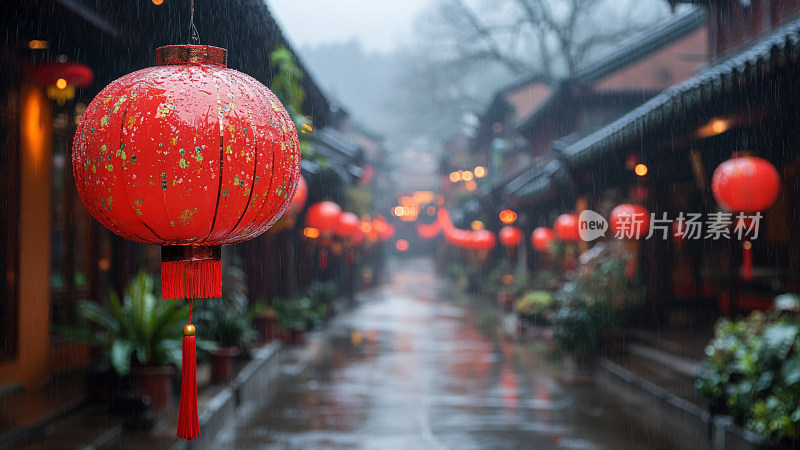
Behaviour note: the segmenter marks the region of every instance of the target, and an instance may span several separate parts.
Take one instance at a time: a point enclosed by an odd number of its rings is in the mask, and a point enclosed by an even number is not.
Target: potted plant
[[[261,344],[272,341],[277,338],[277,314],[274,308],[268,304],[264,298],[260,298],[251,308],[249,315],[252,319],[254,326],[258,333],[258,339]]]
[[[783,294],[776,299],[773,312],[754,311],[746,318],[733,321],[726,318],[720,319],[715,326],[715,333],[707,348],[702,372],[695,384],[702,397],[706,397],[711,414],[726,414],[731,416],[736,424],[754,433],[763,440],[764,448],[790,448],[800,437],[800,318],[796,315],[798,300],[796,296]]]
[[[188,315],[188,308],[180,303],[160,300],[153,294],[153,279],[142,270],[127,287],[122,303],[115,292],[111,292],[108,306],[88,301],[78,302],[78,315],[86,325],[68,331],[75,338],[101,347],[111,367],[120,377],[131,377],[138,391],[149,398],[151,408],[156,412],[163,411],[171,404],[171,378],[177,366],[181,364],[182,329]],[[208,341],[198,339],[197,344],[200,349],[214,348]]]
[[[209,358],[212,370],[211,375],[211,383],[221,383],[230,379],[233,374],[233,360],[249,347],[250,342],[258,338],[257,333],[251,326],[251,317],[248,313],[248,302],[246,277],[244,271],[233,263],[229,263],[224,270],[223,290],[221,299],[209,299],[198,306],[195,314],[198,333],[208,336],[217,344],[217,348],[209,352]]]
[[[548,317],[551,312],[551,308],[553,304],[553,296],[550,291],[540,290],[532,290],[527,292],[515,302],[515,309],[522,322],[527,325],[540,326],[548,324]]]
[[[276,302],[275,306],[278,318],[279,326],[287,331],[287,342],[291,344],[299,344],[303,342],[305,330],[312,328],[318,324],[324,316],[326,308],[324,304],[320,302],[315,302],[307,297],[302,297],[291,300]]]
[[[251,327],[249,318],[234,308],[225,307],[224,302],[217,302],[217,306],[203,312],[205,316],[211,316],[210,321],[204,317],[203,323],[207,324],[214,323],[210,327],[212,336],[218,347],[208,353],[212,368],[211,377],[211,383],[221,383],[231,379],[233,372],[233,360],[248,346],[250,342],[257,338],[255,330]]]
[[[629,275],[628,266],[632,256],[625,247],[616,242],[607,244],[601,243],[596,245],[589,254],[581,256],[582,264],[571,280],[565,283],[555,296],[557,307],[551,318],[556,339],[562,349],[572,352],[580,358],[585,358],[598,351],[611,352],[620,352],[625,350],[625,328],[639,305],[644,301],[645,289],[640,280]]]

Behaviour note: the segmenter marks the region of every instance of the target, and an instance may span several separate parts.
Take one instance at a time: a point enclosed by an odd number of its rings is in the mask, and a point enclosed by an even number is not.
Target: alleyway
[[[540,345],[514,343],[495,332],[489,308],[469,307],[463,298],[448,298],[447,282],[437,277],[431,260],[413,259],[394,263],[388,283],[363,297],[360,307],[331,324],[326,338],[309,368],[301,373],[288,372],[280,392],[267,408],[242,412],[236,427],[223,434],[213,448],[265,448],[464,449],[517,448],[538,449],[673,449],[664,440],[633,425],[607,394],[596,390],[590,374],[562,369],[564,364],[552,363],[549,350]]]

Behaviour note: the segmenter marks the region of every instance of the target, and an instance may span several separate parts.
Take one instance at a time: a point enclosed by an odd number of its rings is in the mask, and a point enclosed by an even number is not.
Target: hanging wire
[[[199,35],[194,23],[194,0],[190,0],[190,19],[189,32],[188,43],[195,45],[199,45]]]

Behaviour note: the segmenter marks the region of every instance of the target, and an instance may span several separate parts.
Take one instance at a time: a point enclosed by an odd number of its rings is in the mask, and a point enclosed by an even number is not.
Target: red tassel
[[[162,261],[162,295],[164,299],[205,298],[221,297],[221,290],[222,270],[221,261],[205,260],[195,260],[191,261]]]
[[[751,281],[753,273],[752,260],[752,244],[748,241],[744,241],[743,247],[742,278],[746,281]]]
[[[190,440],[196,438],[201,434],[199,424],[197,398],[196,365],[196,358],[195,329],[193,325],[189,324],[184,327],[182,370],[181,392],[179,418],[177,432],[177,437],[186,440]]]

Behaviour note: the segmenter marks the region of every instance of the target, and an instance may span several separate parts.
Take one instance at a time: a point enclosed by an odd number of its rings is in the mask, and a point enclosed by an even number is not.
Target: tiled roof
[[[800,16],[785,25],[769,32],[749,45],[743,50],[710,66],[694,77],[665,90],[660,94],[608,125],[561,150],[564,162],[571,167],[585,165],[599,160],[619,148],[630,144],[636,139],[674,120],[687,115],[689,111],[715,101],[733,90],[742,81],[756,77],[786,61],[796,61],[800,50]]]

